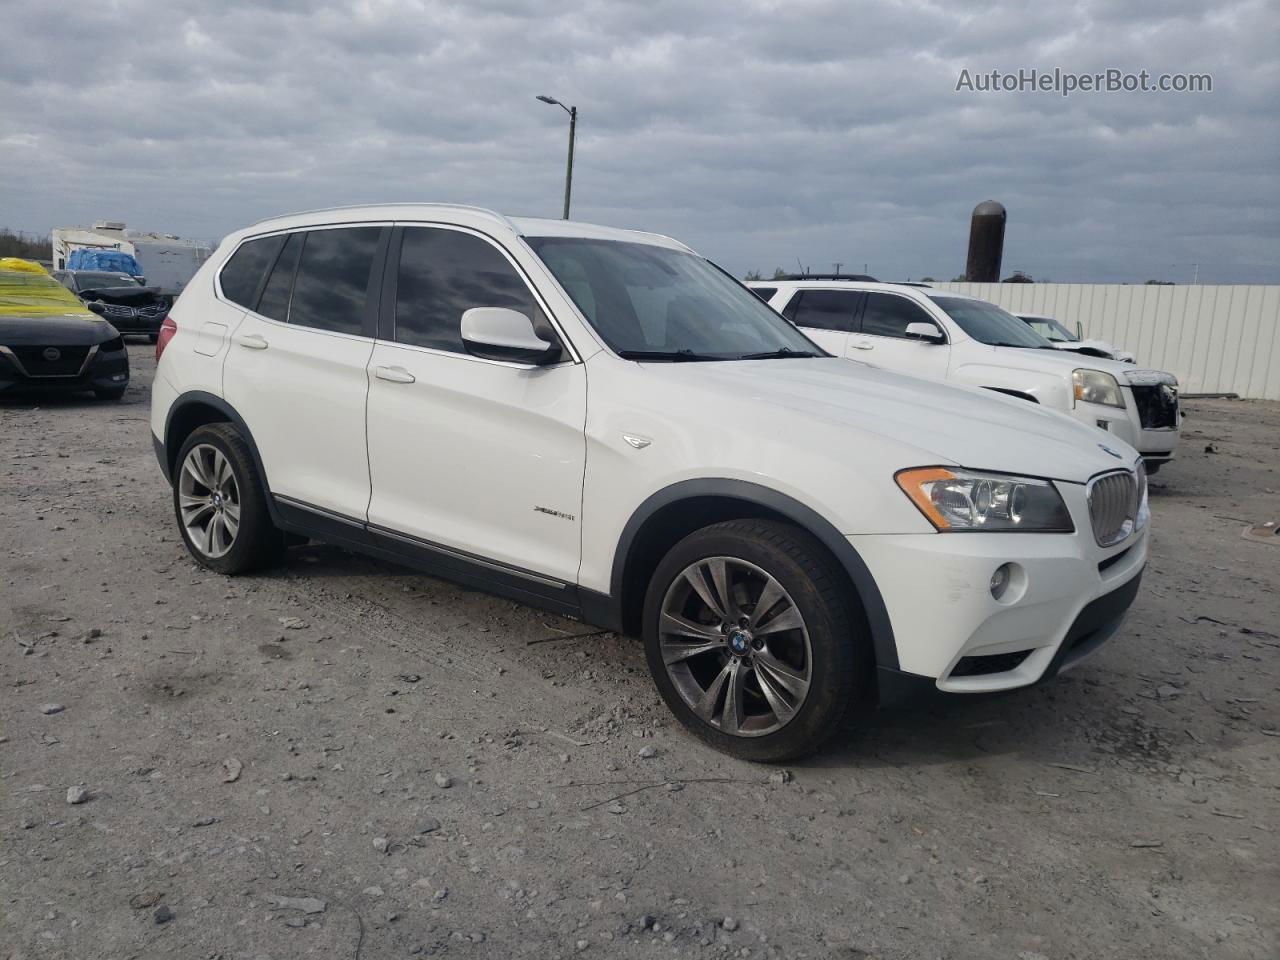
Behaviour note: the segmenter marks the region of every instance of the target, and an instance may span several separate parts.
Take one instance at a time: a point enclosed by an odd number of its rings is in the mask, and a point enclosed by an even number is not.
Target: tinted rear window
[[[284,241],[283,237],[276,236],[247,241],[240,246],[222,269],[220,276],[220,284],[225,297],[238,305],[251,309],[256,307],[255,299],[264,274],[274,259]]]
[[[786,315],[798,326],[833,331],[850,332],[861,293],[856,291],[802,290],[790,305]]]
[[[290,298],[294,277],[305,235],[301,233],[291,234],[268,279],[256,311],[266,317],[282,322],[287,321]]]
[[[378,226],[310,231],[307,235],[301,253],[288,314],[288,322],[317,329],[356,335],[362,334],[371,271],[381,230]]]

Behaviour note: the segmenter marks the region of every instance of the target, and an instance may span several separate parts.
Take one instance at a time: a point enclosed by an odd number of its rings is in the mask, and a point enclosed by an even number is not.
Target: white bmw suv
[[[771,282],[751,282],[749,287],[831,353],[920,377],[990,389],[1055,409],[1116,436],[1140,451],[1151,474],[1173,458],[1180,431],[1177,380],[1170,374],[1102,357],[1064,353],[1024,322],[988,301],[918,285],[833,278],[794,277]]]
[[[420,204],[327,210],[265,221],[229,236],[183,292],[162,329],[151,419],[156,453],[172,485],[177,524],[191,555],[215,572],[242,574],[278,556],[287,538],[314,538],[369,553],[618,631],[642,635],[656,686],[680,721],[711,744],[746,759],[779,760],[812,750],[836,728],[850,705],[923,687],[958,693],[1005,690],[1047,679],[1107,639],[1134,598],[1147,554],[1146,478],[1138,452],[1058,413],[988,392],[925,382],[830,356],[719,268],[667,237],[563,221],[512,219],[472,207]]]

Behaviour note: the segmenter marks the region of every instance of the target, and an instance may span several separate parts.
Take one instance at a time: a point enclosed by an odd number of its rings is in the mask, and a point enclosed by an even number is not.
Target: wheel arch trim
[[[850,541],[819,513],[796,499],[767,487],[747,481],[727,478],[707,478],[681,481],[657,491],[642,502],[632,514],[624,527],[615,550],[610,581],[610,592],[613,603],[620,609],[624,596],[627,571],[638,536],[647,523],[663,509],[685,500],[712,497],[742,501],[774,512],[813,535],[832,553],[852,582],[867,618],[877,666],[895,669],[899,666],[896,643],[886,605],[869,569]]]
[[[247,444],[264,487],[265,500],[273,523],[280,524],[274,497],[270,493],[268,475],[251,431],[238,411],[223,399],[206,391],[189,391],[178,396],[171,405],[166,415],[163,440],[156,440],[156,453],[166,478],[172,486],[174,463],[180,444],[172,443],[175,419],[182,411],[197,406],[210,407],[221,415],[239,431]]]

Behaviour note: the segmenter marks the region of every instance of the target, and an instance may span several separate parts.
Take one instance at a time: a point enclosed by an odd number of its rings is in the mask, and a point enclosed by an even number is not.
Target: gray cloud
[[[110,216],[143,227],[212,238],[264,216],[295,209],[368,201],[435,199],[485,204],[512,214],[557,215],[563,175],[565,116],[532,97],[547,92],[581,107],[574,216],[675,235],[736,271],[840,262],[887,277],[951,276],[962,271],[969,210],[981,199],[1000,198],[1010,210],[1005,266],[1060,280],[1188,279],[1193,262],[1208,280],[1280,282],[1280,118],[1280,58],[1273,43],[1280,20],[1269,0],[1206,5],[1179,0],[1045,5],[1006,1],[975,7],[916,1],[854,6],[841,2],[472,2],[464,4],[364,0],[350,5],[120,2],[28,4],[7,11],[0,41],[0,223],[33,231]],[[1212,73],[1212,94],[956,93],[958,73],[1057,67],[1082,73],[1107,69]]]

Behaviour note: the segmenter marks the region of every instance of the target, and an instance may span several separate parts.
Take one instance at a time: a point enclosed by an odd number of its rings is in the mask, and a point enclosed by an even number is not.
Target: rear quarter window
[[[284,241],[284,237],[276,236],[245,241],[235,252],[223,267],[219,275],[219,282],[225,298],[247,309],[256,309],[256,301],[263,277],[274,260]]]

